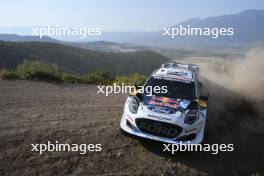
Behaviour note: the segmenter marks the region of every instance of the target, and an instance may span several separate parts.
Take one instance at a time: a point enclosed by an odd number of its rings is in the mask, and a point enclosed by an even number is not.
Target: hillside
[[[13,69],[19,64],[25,60],[32,59],[36,59],[44,62],[57,64],[60,68],[65,70],[74,72],[82,74],[87,73],[93,72],[98,69],[102,69],[108,71],[112,76],[119,75],[126,75],[132,73],[148,74],[152,72],[156,67],[165,62],[169,60],[169,59],[161,55],[154,52],[148,51],[141,51],[125,53],[113,53],[94,51],[61,44],[54,43],[38,42],[8,42],[0,41],[0,68],[4,68]]]
[[[57,42],[57,43],[61,41],[57,40],[56,40],[50,37],[46,36],[44,36],[41,38],[37,36],[27,35],[25,35],[21,36],[23,35],[11,34],[0,34],[0,40],[5,41],[13,41],[17,42],[34,41],[51,42]]]
[[[140,51],[147,50],[148,48],[143,46],[139,46],[131,44],[127,44],[114,42],[102,41],[95,41],[93,42],[80,43],[82,42],[75,43],[73,43],[65,42],[64,44],[70,45],[78,47],[85,49],[89,49],[98,51],[109,52],[119,53],[121,52],[123,53]]]

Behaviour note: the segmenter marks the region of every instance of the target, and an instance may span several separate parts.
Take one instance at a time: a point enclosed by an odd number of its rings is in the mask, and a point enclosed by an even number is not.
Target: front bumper
[[[204,135],[205,120],[204,118],[201,122],[200,121],[201,125],[197,132],[196,130],[195,138],[191,140],[185,140],[183,141],[175,139],[170,139],[162,137],[156,136],[149,134],[144,133],[142,132],[137,128],[136,127],[132,128],[127,123],[126,115],[127,114],[123,113],[122,118],[120,124],[121,129],[126,132],[133,135],[145,138],[162,142],[166,143],[181,144],[198,144],[202,142]]]

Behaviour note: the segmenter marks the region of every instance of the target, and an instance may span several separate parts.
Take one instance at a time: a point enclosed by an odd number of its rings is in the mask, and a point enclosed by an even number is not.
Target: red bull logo
[[[172,108],[177,109],[179,105],[179,101],[175,99],[164,97],[155,97],[149,101],[148,104],[160,106],[163,106]]]

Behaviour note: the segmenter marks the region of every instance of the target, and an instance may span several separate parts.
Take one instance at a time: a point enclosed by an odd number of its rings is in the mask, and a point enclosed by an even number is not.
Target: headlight
[[[138,109],[139,103],[138,99],[136,97],[132,97],[130,101],[128,107],[129,105],[129,109],[131,112],[136,114]]]
[[[199,118],[199,115],[198,110],[192,110],[188,111],[185,118],[184,123],[188,124],[192,124],[196,122]]]

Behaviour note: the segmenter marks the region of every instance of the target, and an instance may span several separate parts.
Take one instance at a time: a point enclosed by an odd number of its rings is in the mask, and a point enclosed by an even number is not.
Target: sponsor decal
[[[179,108],[183,109],[187,109],[189,105],[191,102],[190,100],[182,99],[169,98],[165,97],[159,97],[154,96],[150,97],[144,97],[144,105],[146,105],[148,109],[154,112],[162,113],[167,114],[172,114],[176,113]]]
[[[166,107],[158,106],[154,106],[150,105],[149,104],[148,109],[154,112],[168,114],[172,114],[176,113],[176,110]]]
[[[134,122],[134,119],[128,115],[127,114],[127,118],[132,122]]]
[[[186,109],[187,109],[188,105],[189,107],[190,101],[188,100],[181,100],[180,104],[179,105],[181,108]]]
[[[162,117],[149,114],[148,117],[153,118],[160,120],[165,120],[170,121],[173,119],[166,117]]]
[[[198,129],[197,128],[193,128],[191,129],[187,129],[186,128],[185,133],[189,133],[194,132]]]
[[[142,122],[139,124],[139,128],[141,129],[144,129],[149,132],[160,135],[166,135],[168,137],[173,137],[177,135],[178,134],[178,130],[172,127],[165,126],[158,123],[151,123]]]
[[[148,102],[149,105],[154,105],[168,107],[176,109],[179,107],[179,101],[175,99],[163,97],[155,97],[153,98],[149,101]]]
[[[153,78],[156,79],[162,79],[171,81],[175,81],[187,83],[191,83],[191,81],[194,81],[190,78],[184,77],[180,77],[176,75],[171,76],[163,75],[154,75]]]
[[[188,73],[180,71],[168,71],[167,74],[174,75],[178,76],[185,77],[189,74]]]

